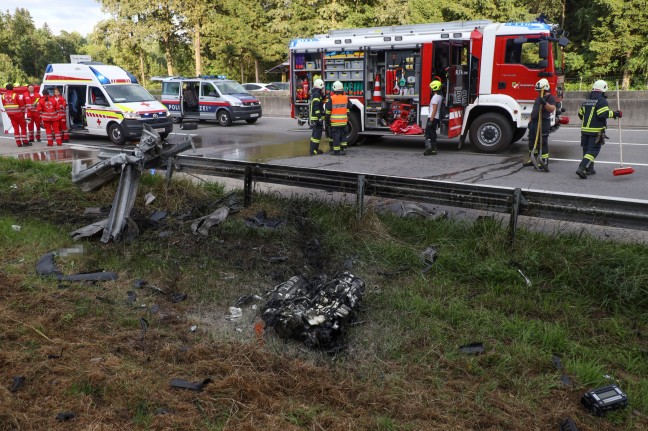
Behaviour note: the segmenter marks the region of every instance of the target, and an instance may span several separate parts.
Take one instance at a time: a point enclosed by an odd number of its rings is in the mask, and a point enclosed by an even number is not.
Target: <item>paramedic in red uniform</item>
[[[59,128],[61,132],[62,136],[63,142],[69,142],[69,135],[67,126],[66,115],[67,102],[66,101],[60,92],[59,88],[55,86],[54,91],[54,97],[57,101],[59,112]]]
[[[28,87],[28,93],[24,95],[27,113],[28,142],[31,144],[35,138],[39,143],[41,140],[41,121],[40,114],[37,109],[37,107],[40,95],[34,91],[34,87],[31,83]]]
[[[43,90],[43,95],[39,100],[37,109],[41,116],[42,121],[44,125],[47,138],[47,146],[53,146],[53,139],[56,140],[57,145],[62,146],[62,137],[59,126],[60,126],[59,111],[58,103],[54,97],[50,96],[48,90]]]
[[[18,94],[13,91],[14,87],[12,84],[7,84],[5,93],[2,97],[3,110],[7,113],[13,127],[15,140],[18,147],[26,146],[30,145],[27,139],[27,131],[25,115],[25,104],[24,97]]]

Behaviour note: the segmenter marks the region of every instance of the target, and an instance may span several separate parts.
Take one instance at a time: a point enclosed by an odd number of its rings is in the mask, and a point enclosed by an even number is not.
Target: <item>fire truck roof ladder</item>
[[[364,35],[371,34],[375,35],[382,34],[413,34],[433,32],[447,32],[463,30],[471,30],[477,27],[483,27],[493,22],[486,20],[476,20],[474,21],[456,21],[441,23],[434,23],[394,26],[349,29],[331,30],[323,36],[336,37],[343,36]]]

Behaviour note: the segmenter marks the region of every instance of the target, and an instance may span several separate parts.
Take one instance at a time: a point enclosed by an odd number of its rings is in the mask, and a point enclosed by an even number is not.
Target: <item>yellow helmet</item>
[[[442,85],[441,81],[437,80],[433,80],[429,85],[431,90],[433,91],[437,91],[440,90]]]

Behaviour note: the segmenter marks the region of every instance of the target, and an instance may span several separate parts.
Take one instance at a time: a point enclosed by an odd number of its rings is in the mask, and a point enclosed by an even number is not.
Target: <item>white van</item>
[[[185,120],[215,120],[222,126],[229,126],[234,121],[243,120],[250,124],[255,123],[262,115],[262,109],[259,99],[252,95],[237,81],[212,76],[208,77],[189,78],[179,77],[155,77],[151,80],[162,82],[162,102],[169,110],[175,123]]]
[[[94,62],[69,64],[49,64],[46,69],[41,90],[48,89],[52,95],[55,87],[59,88],[68,105],[67,116],[69,133],[108,136],[114,144],[123,145],[126,141],[140,139],[144,123],[148,124],[159,133],[162,138],[166,138],[173,128],[169,112],[166,107],[155,99],[144,87],[140,86],[134,76],[117,66],[112,66]]]

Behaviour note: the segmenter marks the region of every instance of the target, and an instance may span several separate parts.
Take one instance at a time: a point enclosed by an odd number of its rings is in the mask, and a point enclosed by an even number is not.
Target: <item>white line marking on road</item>
[[[579,162],[583,159],[566,159],[556,158],[550,157],[551,162],[558,161],[575,162]],[[595,164],[607,164],[618,165],[619,163],[620,162],[612,161],[605,161],[595,160]],[[627,162],[623,164],[626,166],[648,166],[648,164],[646,163],[627,163]]]
[[[550,143],[579,143],[580,145],[580,140],[565,140],[557,139],[555,140],[550,140]],[[648,143],[631,143],[623,142],[623,145],[634,146],[648,146]],[[618,145],[619,143],[620,142],[610,141],[605,141],[607,142],[603,145]]]

